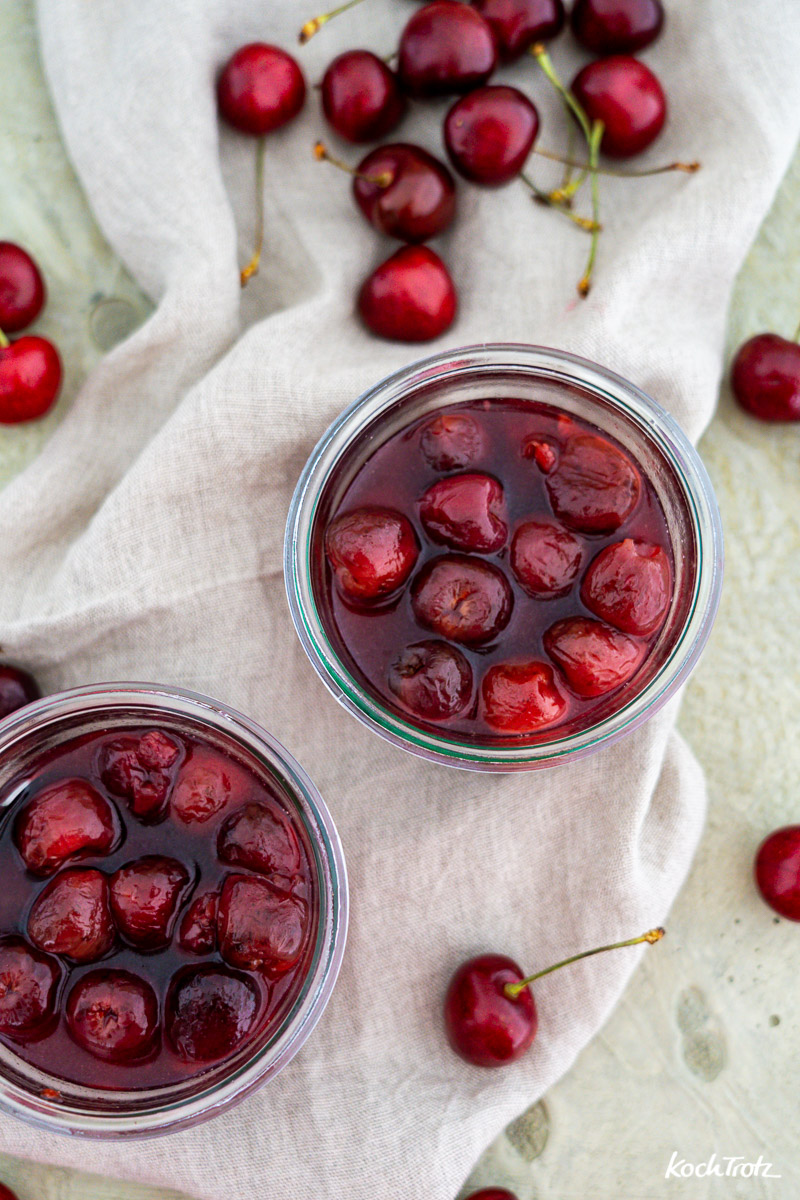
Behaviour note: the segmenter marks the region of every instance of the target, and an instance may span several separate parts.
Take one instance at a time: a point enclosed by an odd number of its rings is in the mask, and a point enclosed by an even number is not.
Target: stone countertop
[[[717,414],[700,447],[718,494],[726,533],[726,581],[721,612],[706,653],[687,690],[679,723],[708,774],[710,800],[708,824],[696,861],[670,918],[668,942],[647,954],[614,1015],[561,1082],[505,1131],[478,1163],[463,1194],[478,1186],[505,1185],[525,1200],[644,1200],[691,1196],[695,1200],[795,1200],[800,1194],[796,1067],[800,1046],[796,975],[800,930],[770,914],[751,883],[752,855],[764,834],[779,825],[799,820],[800,674],[797,665],[800,619],[800,428],[762,427],[737,410],[724,384]],[[40,423],[0,430],[0,484],[13,477],[38,452],[92,365],[145,317],[148,305],[107,246],[94,222],[64,152],[38,61],[32,0],[4,0],[0,13],[0,224],[2,236],[23,243],[45,267],[51,300],[36,330],[57,341],[66,363],[65,387],[56,410]],[[800,318],[800,279],[791,264],[800,261],[800,158],[798,154],[736,284],[729,320],[729,355],[744,338],[767,327],[790,337]],[[21,1200],[180,1200],[177,1196],[0,1156],[0,1178],[18,1191]],[[774,1178],[711,1175],[684,1181],[664,1177],[673,1154],[692,1165],[738,1157],[745,1163],[772,1161]]]

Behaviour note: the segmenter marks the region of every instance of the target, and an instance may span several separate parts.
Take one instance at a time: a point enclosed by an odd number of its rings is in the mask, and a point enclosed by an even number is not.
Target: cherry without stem
[[[756,884],[763,899],[780,916],[793,921],[800,921],[800,825],[782,827],[770,834],[762,843],[755,858],[754,871]]]
[[[0,1200],[18,1200],[17,1196],[7,1185],[0,1183]]]
[[[454,167],[469,181],[487,186],[501,186],[515,178],[522,169],[533,146],[539,127],[538,113],[531,101],[518,89],[503,85],[490,85],[471,92],[456,102],[446,115],[444,131],[447,150]]]
[[[504,1188],[488,1187],[471,1194],[466,1200],[517,1200],[517,1196]]]
[[[412,343],[429,341],[443,335],[452,325],[457,309],[456,291],[451,277],[441,258],[426,246],[405,246],[380,265],[366,280],[359,293],[358,310],[363,321],[372,332],[386,339]]]
[[[515,61],[536,42],[545,42],[557,36],[565,25],[565,12],[562,0],[469,0],[485,19],[494,33],[500,58],[505,62]]]
[[[34,321],[44,306],[46,295],[44,283],[40,272],[33,258],[21,247],[11,242],[0,241],[0,328],[7,333],[20,332]]]
[[[652,43],[660,35],[664,21],[664,11],[660,0],[576,0],[571,13],[571,28],[577,40],[589,50],[598,55],[631,54]]]
[[[62,366],[58,352],[52,342],[37,336],[24,336],[11,343],[0,330],[0,424],[17,424],[40,418],[51,409],[59,393],[62,377]]]
[[[733,362],[731,373],[731,386],[738,403],[750,414],[765,422],[787,422],[800,420],[800,345],[773,333],[762,333],[746,341],[740,348]]]
[[[667,102],[659,80],[645,64],[630,56],[617,55],[590,63],[577,74],[570,88],[592,123],[602,122],[603,130],[600,145],[603,152],[611,157],[625,159],[644,151],[662,131],[667,115]]]
[[[339,515],[329,526],[325,538],[326,554],[339,589],[345,597],[357,603],[369,603],[386,598],[405,582],[413,569],[419,553],[419,544],[412,525],[404,515],[394,510],[377,508],[362,508]]]
[[[396,77],[383,60],[369,50],[356,49],[340,54],[327,68],[321,84],[321,94],[323,110],[329,123],[338,134],[347,140],[356,143],[373,141],[384,137],[398,125],[406,110],[406,102],[400,91]]]
[[[402,33],[399,46],[398,75],[402,86],[411,96],[422,97],[463,93],[484,84],[496,66],[497,48],[492,29],[477,10],[457,0],[434,0],[417,11],[411,18]]]
[[[9,664],[0,665],[0,719],[39,698],[41,694],[39,687],[32,675],[22,669]]]

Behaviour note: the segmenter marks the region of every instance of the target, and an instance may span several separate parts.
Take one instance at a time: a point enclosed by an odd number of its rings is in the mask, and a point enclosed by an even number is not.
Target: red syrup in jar
[[[310,966],[318,920],[318,904],[308,840],[280,786],[201,737],[167,729],[135,727],[77,737],[45,753],[0,798],[7,807],[0,832],[0,1040],[26,1062],[48,1074],[88,1088],[130,1091],[171,1085],[263,1045],[293,1006]]]
[[[314,589],[328,635],[345,664],[365,689],[412,724],[457,740],[494,744],[546,741],[585,728],[619,709],[633,694],[671,606],[675,565],[665,515],[652,484],[627,450],[604,431],[549,404],[489,400],[441,408],[391,435],[369,454],[314,532]]]

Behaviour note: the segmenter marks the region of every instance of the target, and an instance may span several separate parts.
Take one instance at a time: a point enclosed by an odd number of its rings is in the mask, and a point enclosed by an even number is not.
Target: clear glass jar
[[[285,585],[295,627],[312,664],[336,699],[363,723],[394,744],[429,760],[466,769],[496,771],[539,768],[573,760],[611,743],[652,716],[684,682],[696,664],[710,632],[718,606],[722,582],[723,544],[719,513],[710,480],[698,454],[674,419],[640,389],[603,367],[562,351],[516,344],[496,344],[452,350],[414,364],[377,384],[352,404],[326,431],[308,460],[295,491],[288,518],[284,557]],[[534,742],[500,745],[449,737],[446,728],[431,730],[415,725],[367,691],[344,661],[328,633],[314,587],[314,568],[323,551],[320,533],[359,467],[381,442],[422,416],[450,405],[493,398],[548,403],[606,431],[625,447],[656,492],[666,518],[675,561],[674,592],[668,616],[639,674],[605,705],[598,708],[598,717],[588,728],[542,735]]]
[[[17,711],[0,724],[0,794],[4,793],[7,812],[24,793],[27,771],[34,771],[41,756],[82,735],[142,725],[198,737],[269,779],[288,803],[306,841],[318,903],[317,934],[303,981],[276,1029],[269,1026],[224,1061],[162,1087],[145,1090],[116,1091],[78,1085],[36,1069],[7,1045],[0,1042],[0,1109],[52,1131],[99,1138],[150,1136],[186,1128],[220,1113],[266,1083],[289,1063],[314,1029],[329,999],[341,965],[346,939],[348,912],[347,879],[341,844],[329,812],[314,785],[294,758],[255,722],[217,701],[186,691],[149,684],[115,683],[89,686],[53,695]]]

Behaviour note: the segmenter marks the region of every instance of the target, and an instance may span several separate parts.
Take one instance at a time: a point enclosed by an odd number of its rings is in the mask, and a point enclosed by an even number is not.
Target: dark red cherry
[[[140,858],[116,870],[111,883],[111,906],[119,930],[130,942],[139,947],[150,949],[162,946],[168,943],[182,897],[190,881],[187,869],[175,859],[153,855]]]
[[[158,1027],[158,1003],[152,987],[138,976],[123,970],[101,969],[85,974],[72,989],[67,1002],[66,1015],[69,1032],[76,1042],[95,1057],[114,1063],[120,1063],[141,1057],[153,1049]]]
[[[591,121],[601,121],[605,124],[600,147],[604,153],[614,158],[629,158],[645,150],[661,132],[667,116],[667,101],[658,79],[648,67],[634,58],[620,55],[598,60],[585,66],[572,81],[571,89]]]
[[[764,422],[800,421],[800,344],[772,333],[764,333],[751,338],[741,346],[734,360],[731,373],[731,386],[737,401],[747,411]]]
[[[565,23],[565,12],[562,0],[470,0],[471,5],[485,18],[494,33],[500,57],[505,63],[516,60],[535,43],[550,40],[561,32]]]
[[[0,1034],[21,1038],[29,1037],[53,1017],[57,990],[61,972],[55,960],[35,950],[20,937],[6,937],[0,940]]]
[[[561,595],[568,591],[578,574],[583,560],[583,545],[576,536],[563,526],[546,519],[536,519],[524,523],[517,528],[511,544],[510,559],[511,568],[523,588],[533,596],[545,599]]]
[[[326,118],[334,130],[347,140],[356,143],[378,140],[386,136],[398,125],[406,110],[406,101],[400,91],[396,77],[383,60],[369,50],[355,49],[341,54],[332,61],[324,74],[321,87],[322,104]]]
[[[28,672],[9,664],[0,665],[0,720],[22,707],[40,698],[40,690],[35,680]]]
[[[0,1200],[18,1200],[17,1195],[9,1187],[4,1184],[0,1183]]]
[[[470,1194],[466,1200],[518,1200],[517,1196],[504,1188],[489,1187]]]
[[[419,244],[444,232],[452,223],[456,206],[454,178],[446,165],[422,148],[409,143],[394,143],[379,148],[369,153],[359,164],[352,184],[354,197],[367,221],[382,233],[411,244]]]
[[[426,490],[420,500],[420,519],[430,537],[455,549],[479,553],[493,553],[499,551],[507,540],[506,507],[503,489],[500,483],[490,476],[478,473],[464,473],[439,480]]]
[[[60,357],[54,345],[46,339],[35,336],[24,336],[7,345],[0,344],[0,424],[16,424],[39,418],[48,412],[56,400],[61,385],[62,369]]]
[[[278,875],[289,881],[300,868],[300,851],[297,837],[288,818],[277,805],[251,802],[230,816],[221,827],[217,841],[217,853],[224,862],[268,875]]]
[[[452,554],[433,559],[422,568],[412,585],[412,607],[418,622],[443,637],[463,644],[474,644],[489,641],[508,624],[513,606],[513,593],[503,572],[492,564],[463,555]]]
[[[107,854],[118,837],[115,815],[109,802],[84,779],[75,778],[58,781],[46,787],[24,806],[15,823],[15,842],[28,868],[37,875],[53,874],[70,856],[92,852]]]
[[[179,942],[182,948],[194,954],[203,955],[212,953],[217,947],[217,920],[218,898],[216,892],[209,892],[198,897],[192,902],[182,920],[179,932]]]
[[[145,733],[139,741],[137,751],[138,758],[144,767],[151,770],[160,769],[168,769],[174,765],[180,755],[180,747],[175,740],[156,728]]]
[[[171,797],[171,810],[174,816],[186,825],[203,824],[222,811],[234,796],[234,782],[228,759],[209,750],[194,746],[190,757],[183,765],[178,775]]]
[[[79,963],[91,962],[100,958],[114,945],[115,933],[110,910],[108,881],[101,871],[90,869],[70,869],[62,872],[46,885],[35,901],[30,913],[27,929],[30,940],[42,951],[66,956]]]
[[[779,915],[793,921],[800,921],[800,824],[781,828],[771,833],[762,843],[758,850],[755,861],[755,878],[758,889],[766,903]]]
[[[180,753],[178,743],[160,731],[154,729],[139,739],[132,737],[119,738],[103,746],[100,756],[99,769],[104,784],[112,792],[127,799],[134,814],[144,820],[155,820],[162,814],[172,783],[169,768],[175,765]]]
[[[594,614],[625,633],[641,636],[651,635],[664,623],[672,596],[672,573],[668,557],[660,546],[628,538],[603,549],[589,566],[581,587],[581,600]]]
[[[536,1035],[538,1022],[535,1002],[530,989],[526,988],[512,999],[505,992],[505,985],[520,983],[525,977],[518,965],[505,955],[485,954],[466,961],[454,973],[447,990],[444,1007],[445,1028],[450,1047],[470,1064],[483,1067],[498,1067],[518,1059],[530,1047]]]
[[[515,178],[523,168],[534,143],[539,127],[538,113],[531,101],[518,89],[504,85],[490,85],[474,91],[456,101],[447,114],[444,126],[445,143],[451,161],[458,172],[471,182],[487,186],[501,186]]]
[[[226,878],[219,901],[218,930],[220,954],[231,966],[251,970],[268,970],[275,973],[284,972],[298,963],[305,944],[309,921],[308,909],[301,899],[277,891],[265,880],[253,876],[231,875]]]
[[[431,467],[438,471],[450,471],[471,466],[485,453],[486,441],[483,428],[474,417],[464,413],[445,413],[430,420],[422,428],[420,436],[420,447],[423,455]]]
[[[462,713],[472,701],[473,679],[470,664],[461,652],[443,642],[432,640],[425,640],[406,647],[391,664],[388,673],[388,687],[405,708],[419,718],[429,721],[441,721],[450,719]]]
[[[301,110],[305,101],[306,87],[302,71],[293,57],[278,47],[257,42],[243,46],[232,55],[220,74],[217,85],[217,95],[220,114],[231,126],[248,135],[260,137],[277,129],[295,117]]]
[[[495,732],[511,735],[521,735],[533,733],[562,719],[567,712],[568,702],[559,689],[552,669],[548,664],[538,661],[500,663],[489,668],[481,683],[481,698],[484,720]]]
[[[260,1006],[259,994],[254,983],[246,977],[215,966],[206,966],[183,971],[173,980],[167,1000],[166,1013],[166,1026],[169,1039],[180,1057],[189,1062],[213,1062],[229,1055],[243,1042],[256,1023]]]
[[[386,339],[407,342],[424,342],[439,337],[449,329],[456,315],[457,303],[455,288],[447,268],[438,255],[425,246],[405,246],[376,268],[363,284],[358,299],[358,310],[363,321],[372,332]]]
[[[421,8],[411,17],[402,33],[399,48],[398,74],[403,87],[411,96],[422,97],[464,93],[486,82],[497,63],[497,47],[492,29],[477,10],[457,0],[434,0]]]
[[[46,295],[44,283],[40,272],[32,257],[22,247],[10,242],[0,240],[0,328],[6,334],[19,332],[34,321],[44,306]]]
[[[363,603],[385,598],[404,583],[413,569],[419,553],[419,544],[412,525],[404,515],[391,509],[361,508],[340,515],[328,526],[325,536],[325,551],[339,589],[349,600]]]
[[[555,514],[570,528],[589,533],[610,533],[617,529],[633,511],[640,497],[641,483],[638,471],[626,454],[605,439],[592,434],[579,434],[569,438],[559,457],[557,465],[546,477],[546,487]]]
[[[544,633],[544,648],[564,674],[572,690],[582,697],[600,696],[619,687],[633,676],[643,660],[646,652],[645,645],[600,622],[585,617],[571,617],[558,621]]]
[[[660,34],[664,20],[664,11],[660,0],[576,0],[571,12],[571,26],[576,39],[590,51],[600,56],[620,54],[631,54],[653,42]]]

